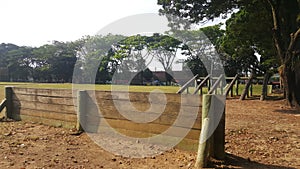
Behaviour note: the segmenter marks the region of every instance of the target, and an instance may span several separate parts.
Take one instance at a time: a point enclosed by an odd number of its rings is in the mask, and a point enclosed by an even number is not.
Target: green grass
[[[69,83],[27,83],[7,82],[0,82],[0,101],[5,97],[4,95],[5,91],[4,90],[5,86],[25,87],[28,88],[40,88],[61,89],[71,89],[73,84]],[[129,91],[134,92],[150,92],[154,90],[159,90],[165,93],[175,93],[179,90],[180,86],[129,86]],[[111,85],[95,85],[95,90],[109,91],[112,90]],[[253,95],[260,95],[262,87],[261,85],[253,85]],[[123,90],[127,90],[126,86],[119,85],[121,86],[115,86],[114,90],[118,90],[122,91]],[[241,94],[245,86],[245,85],[240,84],[242,85],[239,85],[239,94]],[[190,86],[189,90],[190,94],[194,92],[194,88]],[[207,93],[207,88],[204,88],[203,91],[204,94]],[[234,95],[235,93],[235,86],[234,88]]]
[[[262,90],[262,85],[253,85],[253,95],[256,95],[254,96],[259,95],[260,95]],[[244,84],[240,84],[239,87],[239,89],[238,94],[241,95],[245,87],[245,85]],[[234,90],[233,88],[234,92],[235,95],[236,87],[237,86],[234,86]]]

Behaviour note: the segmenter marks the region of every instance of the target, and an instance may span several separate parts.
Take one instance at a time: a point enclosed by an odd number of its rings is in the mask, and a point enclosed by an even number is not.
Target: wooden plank
[[[150,93],[146,93],[138,92],[134,93],[134,92],[129,93],[125,92],[115,92],[109,93],[111,92],[96,91],[94,97],[95,95],[96,100],[99,102],[103,100],[129,100],[132,102],[143,102],[150,103],[165,104],[164,101],[168,103],[173,103],[173,102],[177,103],[181,103],[182,105],[197,106],[201,106],[201,96],[186,95],[182,95],[166,93],[156,93],[151,95],[152,100],[149,100],[149,97]],[[93,93],[92,91],[88,91],[89,96],[93,99]]]
[[[171,127],[170,125],[166,125],[149,123],[145,124],[137,123],[133,123],[129,121],[124,120],[106,119],[105,119],[108,124],[112,127],[115,128],[119,128],[127,130],[143,132],[148,133],[157,134],[161,134],[167,130]],[[182,131],[183,132],[189,131],[187,135],[185,138],[196,139],[196,140],[199,139],[200,131],[200,130],[191,129],[190,132],[189,129],[176,126],[172,126],[174,129],[169,132],[170,133],[165,133],[165,135],[177,137],[179,137],[182,135]],[[102,125],[101,122],[100,125]],[[127,133],[122,133],[125,134]]]
[[[169,129],[171,125],[166,125],[150,123],[143,124],[141,123],[134,123],[130,121],[125,120],[109,119],[102,119],[99,121],[98,119],[98,124],[93,122],[94,121],[88,122],[86,123],[92,125],[90,126],[107,127],[107,124],[113,128],[116,129],[123,129],[133,131],[149,133],[154,134],[160,134],[164,132]],[[200,131],[199,129],[190,129],[177,126],[172,126],[174,128],[169,133],[165,133],[166,135],[180,137],[182,132],[188,131],[186,138],[195,139],[199,139]],[[121,133],[125,135],[127,134],[125,133]]]
[[[62,113],[67,114],[76,114],[76,107],[67,105],[53,104],[47,104],[38,102],[22,101],[13,101],[14,107],[21,109],[30,109],[42,111],[46,111],[50,110],[54,112]]]
[[[13,90],[15,94],[35,95],[40,96],[57,97],[62,97],[67,98],[65,97],[73,98],[72,91],[71,89],[42,89],[26,88],[22,88],[14,87]]]
[[[131,112],[125,112],[123,113],[128,113],[129,117],[131,116],[131,119],[127,119],[129,118],[128,117],[124,117],[119,111],[111,111],[111,109],[108,109],[108,111],[106,107],[104,111],[100,109],[101,113],[96,110],[89,110],[85,115],[85,119],[90,119],[89,123],[94,123],[94,121],[100,122],[99,121],[99,119],[102,118],[120,120],[132,121],[131,120],[133,118],[139,117],[143,119],[141,120],[147,119],[145,120],[150,119],[150,120],[145,122],[149,123],[158,124],[169,125],[173,125],[183,127],[185,127],[192,122],[194,122],[192,128],[197,129],[201,129],[201,113],[198,112],[196,116],[194,114],[190,113],[186,113],[178,117],[178,113],[177,115],[173,114],[170,115],[169,112],[164,112],[163,114],[155,113],[151,113]],[[181,118],[175,124],[174,123],[177,118]]]
[[[100,109],[101,107],[101,111],[126,111],[124,112],[132,111],[136,111],[154,113],[160,113],[163,111],[171,113],[169,114],[174,114],[174,112],[178,112],[181,110],[191,111],[195,112],[200,109],[201,111],[201,107],[197,107],[187,106],[182,105],[173,103],[169,103],[165,105],[161,104],[154,104],[150,105],[147,103],[139,103],[139,104],[131,102],[125,101],[120,101],[118,100],[114,102],[112,101],[99,101],[97,105]],[[175,115],[177,114],[179,113],[175,113]]]
[[[52,97],[46,96],[30,95],[18,94],[14,94],[13,96],[13,100],[16,101],[21,101],[38,102],[48,104],[54,104],[67,105],[74,106],[74,101],[76,102],[77,99],[73,98],[65,97]]]
[[[192,139],[184,138],[180,143],[175,146],[175,148],[176,148],[187,151],[192,151],[196,152],[198,148],[198,145],[199,141],[194,139]]]
[[[25,115],[29,116],[38,117],[45,119],[59,120],[61,121],[72,122],[76,122],[77,120],[77,116],[74,114],[64,114],[51,111],[42,111],[31,109],[24,109],[24,108],[19,110],[20,115]]]
[[[52,126],[68,128],[75,128],[76,124],[76,122],[69,122],[58,120],[51,119],[47,119],[39,117],[32,116],[26,115],[21,115],[20,118],[23,121],[28,122],[32,122],[39,123]]]
[[[147,109],[149,105],[147,103],[133,104],[131,102],[125,101],[116,101],[115,103],[111,101],[105,100],[103,102],[99,102],[98,107],[95,107],[95,105],[89,104],[89,108],[93,107],[94,110],[99,108],[102,114],[106,115],[110,115],[114,114],[117,115],[119,111],[122,112],[128,113],[132,112],[149,113],[166,115],[177,116],[179,112],[180,111],[184,112],[183,115],[186,116],[191,116],[194,115],[190,113],[194,113],[201,114],[201,107],[181,106],[178,104],[174,104],[168,103],[167,105],[153,104],[152,103],[152,108],[148,110],[145,109],[145,106]]]

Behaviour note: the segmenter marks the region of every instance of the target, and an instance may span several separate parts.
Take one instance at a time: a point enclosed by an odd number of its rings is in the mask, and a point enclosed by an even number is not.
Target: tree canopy
[[[281,67],[280,72],[282,76],[287,97],[288,103],[292,106],[300,106],[300,91],[296,90],[296,86],[299,86],[300,82],[299,64],[300,52],[300,0],[225,0],[221,1],[217,0],[187,0],[183,1],[175,0],[158,0],[158,4],[162,6],[160,13],[167,15],[174,15],[191,22],[196,23],[208,20],[212,20],[218,17],[225,17],[230,14],[235,10],[239,10],[238,14],[234,15],[230,23],[241,21],[243,22],[239,26],[240,33],[246,38],[242,44],[237,46],[242,46],[246,43],[255,45],[256,50],[261,52],[266,57],[262,58],[266,60],[272,60],[273,46],[267,46],[270,39],[266,36],[272,35],[273,45],[276,51],[276,60],[280,60]],[[227,38],[234,41],[237,39],[231,39],[231,36],[238,35],[236,31],[233,35],[228,34]],[[169,17],[171,24],[176,24],[176,21],[171,18],[173,17]],[[237,48],[230,48],[234,51],[229,51],[229,54],[235,53]],[[250,47],[248,51],[241,51],[241,54],[250,52]],[[253,37],[247,38],[247,34],[252,36],[256,36],[257,38]],[[266,33],[259,37],[260,33]],[[253,22],[253,19],[260,22]]]

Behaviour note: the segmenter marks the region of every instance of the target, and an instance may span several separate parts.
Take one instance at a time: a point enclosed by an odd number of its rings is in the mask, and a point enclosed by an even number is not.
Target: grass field
[[[0,99],[2,100],[5,96],[5,86],[23,87],[30,88],[38,88],[57,89],[72,89],[72,84],[70,83],[26,83],[6,82],[0,82]],[[181,87],[177,86],[129,86],[129,90],[133,92],[148,92],[158,89],[156,90],[161,90],[162,92],[169,93],[176,93],[179,89]],[[95,85],[95,90],[110,91],[111,89],[111,85]],[[118,86],[113,90],[126,90],[125,87],[127,86]]]
[[[69,83],[28,83],[8,82],[0,82],[0,99],[2,100],[4,97],[4,92],[5,86],[25,87],[28,88],[40,88],[59,89],[71,89],[73,84]],[[150,92],[154,90],[159,90],[166,93],[175,93],[179,90],[180,86],[129,86],[129,90],[133,92]],[[111,85],[95,85],[95,90],[110,91],[111,89]],[[253,85],[253,95],[260,95],[262,89],[262,85]],[[239,85],[239,94],[241,94],[245,86],[243,85]],[[119,90],[124,90],[124,86],[118,86],[113,89]],[[194,90],[193,86],[188,90],[192,93]],[[203,91],[204,94],[207,93],[207,88],[204,88]],[[235,88],[234,86],[234,90],[235,92]]]

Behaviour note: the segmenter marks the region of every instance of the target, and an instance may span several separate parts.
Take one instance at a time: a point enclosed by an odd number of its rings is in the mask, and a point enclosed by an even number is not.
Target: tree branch
[[[295,47],[296,41],[297,43],[298,38],[300,38],[300,28],[298,28],[298,30],[294,33],[293,33],[289,36],[291,36],[291,41],[289,46],[288,51],[293,51]]]
[[[273,35],[275,43],[275,46],[277,50],[279,57],[280,55],[281,63],[284,63],[284,57],[285,57],[283,53],[282,45],[281,40],[282,42],[281,38],[282,39],[280,35],[280,25],[279,27],[277,12],[275,8],[275,4],[271,1],[273,0],[267,0],[267,1],[269,4],[271,8],[273,20]]]
[[[291,38],[290,42],[287,52],[290,53],[286,56],[288,56],[285,61],[286,64],[292,61],[294,54],[293,56],[293,52],[295,52],[295,47],[297,43],[297,41],[300,37],[300,28],[298,28],[298,29],[295,33],[291,33],[290,36],[290,40]]]

